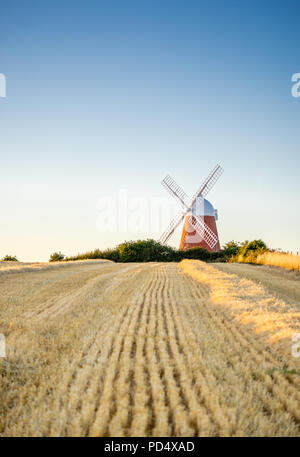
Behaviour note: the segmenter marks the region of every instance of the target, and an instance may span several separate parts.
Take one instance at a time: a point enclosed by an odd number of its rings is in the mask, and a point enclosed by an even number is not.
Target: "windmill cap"
[[[193,205],[192,213],[198,216],[210,216],[215,217],[215,210],[213,206],[208,200],[200,198],[198,198],[194,206]]]

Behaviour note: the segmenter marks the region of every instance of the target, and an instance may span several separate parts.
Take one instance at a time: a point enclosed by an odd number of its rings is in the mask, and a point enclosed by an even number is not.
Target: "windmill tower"
[[[159,240],[162,244],[166,244],[169,239],[181,222],[184,220],[184,225],[179,248],[184,250],[194,247],[201,247],[210,251],[216,251],[220,250],[220,246],[216,222],[218,218],[217,212],[209,201],[205,198],[223,172],[223,170],[218,164],[212,171],[198,190],[190,200],[187,195],[179,185],[168,175],[164,179],[162,182],[163,185],[173,197],[181,203],[181,210],[170,223],[167,229],[162,235]]]

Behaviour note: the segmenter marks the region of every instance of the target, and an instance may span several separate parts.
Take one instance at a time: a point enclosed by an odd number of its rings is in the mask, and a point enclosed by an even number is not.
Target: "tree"
[[[53,262],[62,261],[64,259],[65,255],[64,255],[59,251],[60,252],[55,252],[51,254],[49,261],[49,262]]]
[[[18,261],[17,257],[15,256],[14,256],[7,255],[0,260],[4,261]]]
[[[256,240],[254,240],[250,242],[248,242],[242,245],[240,249],[240,253],[244,258],[250,255],[257,255],[266,250],[267,250],[267,245],[260,239]]]
[[[224,245],[222,251],[225,258],[229,259],[234,256],[236,256],[239,252],[241,245],[240,243],[233,240],[231,240]]]

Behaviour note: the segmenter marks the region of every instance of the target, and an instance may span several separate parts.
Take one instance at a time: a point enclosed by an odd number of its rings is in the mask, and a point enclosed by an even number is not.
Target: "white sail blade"
[[[191,200],[190,205],[192,206],[196,200],[199,196],[205,197],[215,184],[223,172],[224,171],[220,165],[216,165],[216,166],[212,171],[207,178],[194,195]]]
[[[170,175],[168,175],[162,180],[162,184],[172,196],[179,200],[181,204],[187,208],[190,200],[188,196],[183,190],[175,181]]]
[[[174,217],[165,231],[161,236],[159,240],[160,243],[165,244],[166,244],[168,240],[182,221],[188,211],[189,210],[183,210],[185,211],[181,211]]]
[[[209,245],[212,250],[218,242],[218,239],[215,234],[205,222],[198,216],[193,216],[195,215],[191,216],[192,220],[191,219],[191,224],[204,241]]]

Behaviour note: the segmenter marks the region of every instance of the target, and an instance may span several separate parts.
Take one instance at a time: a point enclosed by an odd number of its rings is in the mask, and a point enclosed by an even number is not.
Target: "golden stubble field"
[[[0,359],[0,436],[292,436],[300,436],[300,360],[291,356],[291,336],[300,331],[300,311],[291,301],[284,301],[256,282],[198,261],[186,260],[180,263],[115,264],[111,262],[79,262],[51,266],[44,265],[6,266],[0,265],[0,332],[6,336],[7,358]]]

